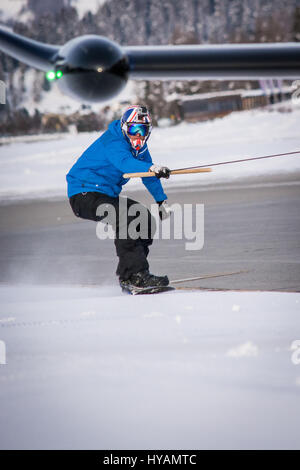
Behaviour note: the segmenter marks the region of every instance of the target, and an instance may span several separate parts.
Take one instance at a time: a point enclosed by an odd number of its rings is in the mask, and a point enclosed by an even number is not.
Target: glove
[[[159,216],[161,220],[164,220],[171,216],[170,215],[171,210],[169,206],[168,205],[166,200],[162,201],[156,203],[159,205]]]
[[[154,164],[149,168],[149,171],[154,172],[156,177],[159,178],[163,177],[164,178],[169,178],[170,174],[170,169],[166,167]]]

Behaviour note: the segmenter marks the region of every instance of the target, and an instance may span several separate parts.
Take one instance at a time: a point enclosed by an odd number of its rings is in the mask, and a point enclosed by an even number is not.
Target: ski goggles
[[[141,137],[145,137],[149,135],[151,131],[151,126],[150,124],[138,123],[127,123],[127,129],[126,131],[128,136],[135,136],[139,133]]]

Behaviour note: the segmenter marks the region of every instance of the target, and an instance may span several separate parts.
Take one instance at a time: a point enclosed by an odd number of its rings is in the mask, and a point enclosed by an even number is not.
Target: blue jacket
[[[135,172],[147,172],[152,164],[152,160],[146,143],[138,153],[133,149],[129,141],[123,134],[121,128],[120,120],[114,120],[109,126],[107,131],[87,148],[70,170],[66,177],[68,184],[68,197],[83,192],[90,192],[97,191],[116,198],[120,194],[123,185],[127,183],[129,179],[122,178],[124,173]],[[167,197],[163,190],[160,180],[156,177],[147,177],[142,179],[143,183],[156,201],[161,201],[167,199]]]

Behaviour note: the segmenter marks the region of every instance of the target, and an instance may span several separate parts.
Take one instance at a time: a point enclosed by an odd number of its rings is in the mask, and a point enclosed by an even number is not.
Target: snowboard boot
[[[152,274],[147,270],[145,270],[134,274],[127,280],[120,280],[120,286],[124,289],[129,290],[127,289],[131,287],[136,288],[142,288],[162,286],[168,286],[169,280],[167,276],[157,276]]]

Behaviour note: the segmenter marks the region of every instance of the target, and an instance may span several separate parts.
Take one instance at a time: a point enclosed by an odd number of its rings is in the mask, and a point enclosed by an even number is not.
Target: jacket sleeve
[[[121,146],[119,142],[113,142],[107,150],[107,157],[111,164],[118,168],[122,173],[143,172],[148,171],[152,163],[148,161],[142,161],[135,159],[129,151],[125,148]]]
[[[167,197],[165,193],[164,192],[160,179],[155,176],[153,177],[146,177],[142,178],[142,181],[145,186],[150,193],[152,195],[156,202],[159,202],[167,199]],[[153,164],[151,156],[149,150],[147,149],[144,154],[144,159],[145,163],[146,161],[150,163],[150,167]]]

